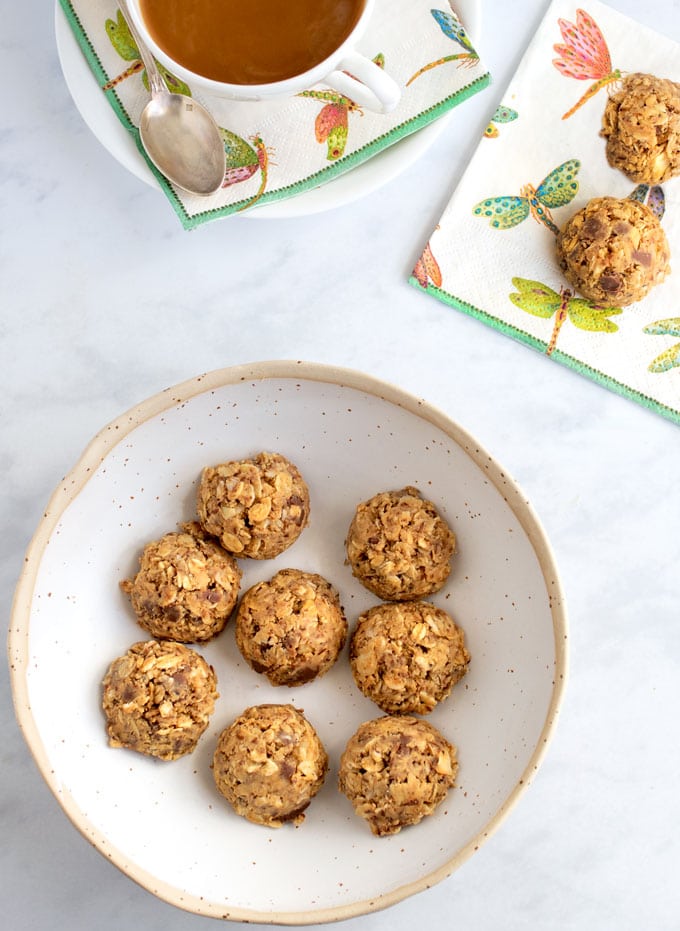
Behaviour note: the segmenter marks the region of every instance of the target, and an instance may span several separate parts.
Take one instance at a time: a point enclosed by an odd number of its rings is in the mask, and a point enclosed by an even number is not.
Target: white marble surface
[[[2,599],[6,618],[26,547],[52,490],[98,428],[144,397],[202,371],[263,358],[301,358],[359,368],[398,384],[442,408],[476,436],[522,484],[552,540],[566,592],[571,624],[571,675],[561,722],[536,782],[497,834],[449,880],[384,912],[345,922],[371,931],[443,925],[464,929],[678,929],[680,925],[680,808],[677,787],[680,770],[680,562],[680,428],[412,289],[405,281],[547,3],[483,0],[482,54],[494,75],[494,86],[466,104],[419,163],[366,198],[327,213],[291,220],[230,219],[185,234],[162,196],[125,172],[87,131],[64,86],[55,50],[51,5],[3,3],[2,87],[14,93],[3,114],[0,256],[1,322]],[[0,913],[3,928],[48,930],[207,929],[212,921],[176,910],[138,887],[103,859],[74,829],[40,778],[14,720],[8,674],[1,670]],[[680,40],[679,0],[644,5],[618,0],[613,5]]]

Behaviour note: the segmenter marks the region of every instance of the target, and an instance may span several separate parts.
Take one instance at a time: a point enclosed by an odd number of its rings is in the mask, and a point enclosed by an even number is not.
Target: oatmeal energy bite
[[[309,517],[309,494],[307,486],[296,466],[278,453],[262,452],[250,459],[227,462],[204,468],[199,485],[197,503],[199,521],[206,533],[218,538],[222,546],[235,556],[262,559],[273,558],[293,544],[307,524]]]
[[[581,295],[604,306],[621,307],[640,300],[657,284],[661,283],[670,272],[670,249],[664,232],[655,214],[647,207],[634,200],[609,197],[599,197],[592,199],[567,222],[557,237],[557,254],[560,267],[566,279]]]
[[[351,802],[356,813],[367,821],[374,835],[380,836],[398,833],[403,827],[416,824],[435,810],[455,783],[458,767],[455,748],[437,729],[422,719],[401,715],[389,715],[363,723],[348,742],[340,761],[339,788]]]
[[[259,582],[244,594],[239,605],[235,621],[237,645],[242,655],[254,670],[265,675],[272,685],[297,686],[323,675],[336,661],[347,637],[347,624],[336,589],[320,575],[293,569],[280,570],[271,580]]]
[[[202,656],[187,646],[176,642],[151,640],[136,643],[123,655],[112,662],[103,680],[103,709],[106,719],[110,747],[126,748],[164,760],[173,760],[193,751],[200,737],[208,725],[217,697],[215,672]]]
[[[190,643],[210,640],[224,628],[237,601],[241,577],[241,573],[234,558],[206,536],[196,522],[183,525],[181,532],[169,533],[145,546],[140,558],[140,568],[134,579],[121,581],[121,587],[129,596],[139,624],[154,637]]]
[[[248,708],[220,735],[213,761],[213,773],[217,788],[238,814],[255,823],[277,828],[289,821],[299,825],[304,819],[304,812],[322,785],[328,768],[328,757],[319,737],[302,712],[291,705],[264,704]]]
[[[451,558],[455,551],[456,538],[433,504],[422,497],[416,488],[410,486],[398,491],[383,492],[358,505],[346,538],[347,557],[354,576],[367,588],[383,600],[402,601],[415,600],[440,590],[449,576]]]
[[[350,663],[355,682],[364,695],[373,701],[384,711],[392,713],[427,714],[442,700],[449,695],[454,685],[465,675],[470,659],[463,632],[445,611],[427,602],[408,602],[377,605],[360,616],[350,642]]]
[[[624,76],[619,90],[610,96],[604,111],[601,134],[606,140],[606,156],[610,165],[620,170],[637,183],[656,185],[667,181],[680,173],[680,84],[648,74],[633,73]]]

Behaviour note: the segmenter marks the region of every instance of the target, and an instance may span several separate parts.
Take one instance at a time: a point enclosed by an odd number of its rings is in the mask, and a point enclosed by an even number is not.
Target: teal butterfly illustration
[[[648,366],[649,371],[655,373],[663,373],[680,366],[680,341],[667,349],[655,358]],[[644,327],[643,332],[650,335],[663,335],[680,339],[680,316],[657,321]]]
[[[534,316],[548,319],[555,316],[551,337],[546,350],[546,355],[551,355],[555,348],[560,331],[567,319],[579,329],[594,332],[615,332],[619,327],[608,317],[622,314],[622,308],[606,306],[574,296],[570,290],[562,287],[559,293],[541,282],[513,276],[512,283],[518,291],[509,295],[510,301],[520,309]]]
[[[454,41],[463,48],[463,52],[443,57],[427,64],[414,73],[406,83],[407,87],[420,76],[433,68],[451,61],[455,61],[464,66],[472,66],[480,59],[463,25],[455,15],[438,9],[431,9],[431,14],[446,37]]]
[[[564,206],[570,203],[577,194],[579,186],[576,178],[582,163],[576,159],[570,159],[551,171],[535,189],[530,183],[523,186],[519,196],[501,196],[486,199],[473,206],[473,215],[488,219],[491,226],[496,229],[505,230],[515,227],[530,215],[557,235],[559,231],[549,210]]]

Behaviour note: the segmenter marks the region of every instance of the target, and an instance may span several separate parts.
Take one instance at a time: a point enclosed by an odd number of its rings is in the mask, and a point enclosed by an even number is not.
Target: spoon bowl
[[[192,98],[183,95],[166,92],[153,95],[142,114],[139,127],[141,140],[147,154],[154,165],[171,181],[186,191],[199,195],[210,195],[219,190],[224,179],[226,166],[224,146],[215,122],[208,112]]]
[[[151,99],[142,112],[139,126],[141,142],[151,162],[168,180],[189,193],[205,196],[215,193],[222,185],[226,170],[226,157],[223,142],[217,125],[211,114],[193,98],[169,92],[152,56],[129,17],[126,3],[122,0],[119,6],[137,46],[149,80]]]

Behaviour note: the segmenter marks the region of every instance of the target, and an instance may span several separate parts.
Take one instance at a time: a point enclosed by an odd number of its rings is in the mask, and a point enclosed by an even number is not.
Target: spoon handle
[[[126,0],[119,0],[119,7],[124,18],[128,26],[133,39],[137,47],[148,77],[150,90],[152,96],[167,92],[167,88],[151,53],[141,37],[130,16]]]

